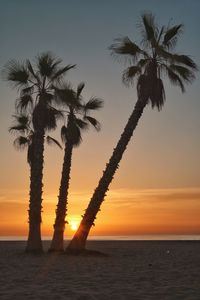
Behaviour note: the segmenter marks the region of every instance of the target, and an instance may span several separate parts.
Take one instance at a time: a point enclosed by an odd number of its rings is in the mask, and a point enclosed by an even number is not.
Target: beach
[[[88,241],[87,248],[101,251],[107,254],[107,256],[70,256],[58,254],[28,255],[23,253],[25,246],[25,242],[21,241],[1,241],[0,244],[0,300],[13,299],[21,300],[34,299],[78,299],[82,300],[93,299],[116,299],[153,300],[157,299],[162,300],[170,300],[174,299],[189,300],[200,300],[200,241]],[[49,245],[49,241],[44,241],[44,249],[47,250]]]

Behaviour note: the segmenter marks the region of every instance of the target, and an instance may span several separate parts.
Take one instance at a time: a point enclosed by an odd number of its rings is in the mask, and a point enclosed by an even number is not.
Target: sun
[[[77,230],[81,221],[81,217],[78,215],[69,215],[68,222],[69,227],[72,232],[73,230],[73,232]]]
[[[76,231],[78,229],[79,221],[75,220],[71,220],[70,222],[69,220],[69,224],[70,226],[72,231]]]

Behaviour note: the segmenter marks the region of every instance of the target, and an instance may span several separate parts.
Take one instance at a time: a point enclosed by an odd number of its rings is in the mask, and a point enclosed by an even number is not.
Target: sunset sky
[[[84,93],[85,99],[95,95],[105,100],[104,107],[96,115],[102,126],[101,132],[97,133],[92,129],[84,134],[81,146],[74,150],[69,198],[68,221],[79,221],[107,162],[116,144],[137,99],[135,87],[127,89],[120,80],[125,65],[116,61],[111,57],[108,48],[115,38],[128,35],[133,41],[140,42],[138,23],[141,12],[150,11],[155,14],[159,24],[185,24],[184,33],[180,38],[177,50],[191,56],[200,67],[200,20],[199,16],[200,0],[165,1],[153,0],[96,1],[92,0],[50,1],[1,0],[0,23],[1,48],[0,53],[0,69],[11,59],[24,60],[28,58],[32,60],[40,52],[51,51],[64,60],[62,65],[77,64],[76,70],[71,70],[66,78],[75,86],[83,80],[86,84]],[[171,85],[165,80],[166,102],[162,111],[158,112],[147,107],[122,160],[91,234],[96,235],[174,234],[200,234],[200,116],[200,94],[199,73],[196,81],[186,89],[186,93],[182,94],[180,90]],[[29,170],[26,160],[26,153],[16,151],[12,145],[14,137],[7,132],[12,122],[11,116],[14,112],[14,102],[18,95],[9,84],[0,79],[1,151],[0,160],[0,236],[25,236],[28,228],[27,219],[29,184]],[[42,229],[43,235],[51,235],[54,220],[63,154],[61,150],[55,147],[46,147],[45,152],[43,210],[43,220]],[[66,237],[74,233],[67,226]],[[59,130],[50,134],[59,139]]]

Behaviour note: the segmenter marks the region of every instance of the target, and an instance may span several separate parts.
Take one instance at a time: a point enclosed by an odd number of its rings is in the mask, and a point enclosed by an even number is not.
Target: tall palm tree
[[[122,77],[123,81],[126,85],[131,85],[136,79],[138,99],[133,111],[118,142],[98,184],[83,217],[79,227],[68,247],[67,251],[73,251],[78,253],[84,249],[89,232],[91,227],[94,223],[97,214],[103,201],[109,186],[118,167],[119,163],[135,129],[146,105],[151,104],[153,109],[155,107],[160,111],[164,103],[165,93],[162,78],[166,75],[172,84],[180,87],[182,92],[185,90],[184,83],[191,83],[195,76],[194,72],[198,69],[193,60],[188,55],[177,54],[174,50],[179,36],[183,28],[183,24],[167,27],[163,26],[160,28],[155,22],[155,17],[151,14],[143,14],[141,17],[141,28],[142,40],[140,46],[135,43],[126,37],[115,40],[115,43],[110,46],[111,53],[114,55],[124,56],[130,64],[125,70]]]
[[[83,99],[81,94],[85,85],[84,83],[80,83],[77,88],[76,92],[68,85],[61,89],[55,89],[56,98],[59,103],[61,102],[63,106],[67,108],[67,111],[65,111],[66,119],[65,125],[61,129],[61,137],[63,142],[65,146],[65,150],[62,169],[56,214],[53,237],[49,251],[51,252],[56,251],[64,251],[64,239],[65,221],[67,210],[68,197],[68,193],[70,177],[71,164],[72,158],[73,148],[79,146],[82,140],[82,131],[87,130],[89,124],[93,125],[96,130],[100,130],[100,126],[99,122],[88,114],[90,110],[96,110],[102,107],[103,102],[100,99],[92,97],[87,103],[83,103]]]
[[[54,57],[55,56],[48,51],[37,56],[34,67],[28,59],[25,63],[20,63],[15,60],[11,60],[6,66],[4,72],[8,81],[13,83],[20,91],[20,96],[16,103],[17,110],[23,112],[29,111],[33,106],[32,115],[32,121],[34,133],[32,140],[32,154],[33,158],[31,168],[30,198],[29,205],[29,231],[26,252],[43,252],[41,237],[41,221],[42,199],[42,193],[43,163],[44,159],[43,157],[45,132],[56,128],[56,121],[60,114],[52,105],[54,100],[53,93],[53,84],[63,81],[62,80],[67,71],[74,67],[74,65],[68,65],[64,67],[60,67],[61,60]]]

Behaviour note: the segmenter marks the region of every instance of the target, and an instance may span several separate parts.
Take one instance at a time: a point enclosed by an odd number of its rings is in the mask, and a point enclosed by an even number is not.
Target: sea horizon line
[[[87,237],[89,241],[141,241],[168,241],[172,240],[173,241],[200,241],[200,234],[196,234],[190,235],[189,234],[185,235],[169,234],[146,234],[142,235],[99,235]],[[27,240],[27,236],[0,236],[0,241],[25,241]],[[44,235],[46,236],[42,236],[42,240],[46,241],[50,241],[53,237],[49,235]],[[68,236],[70,237],[65,237],[65,241],[71,240],[72,236]]]

